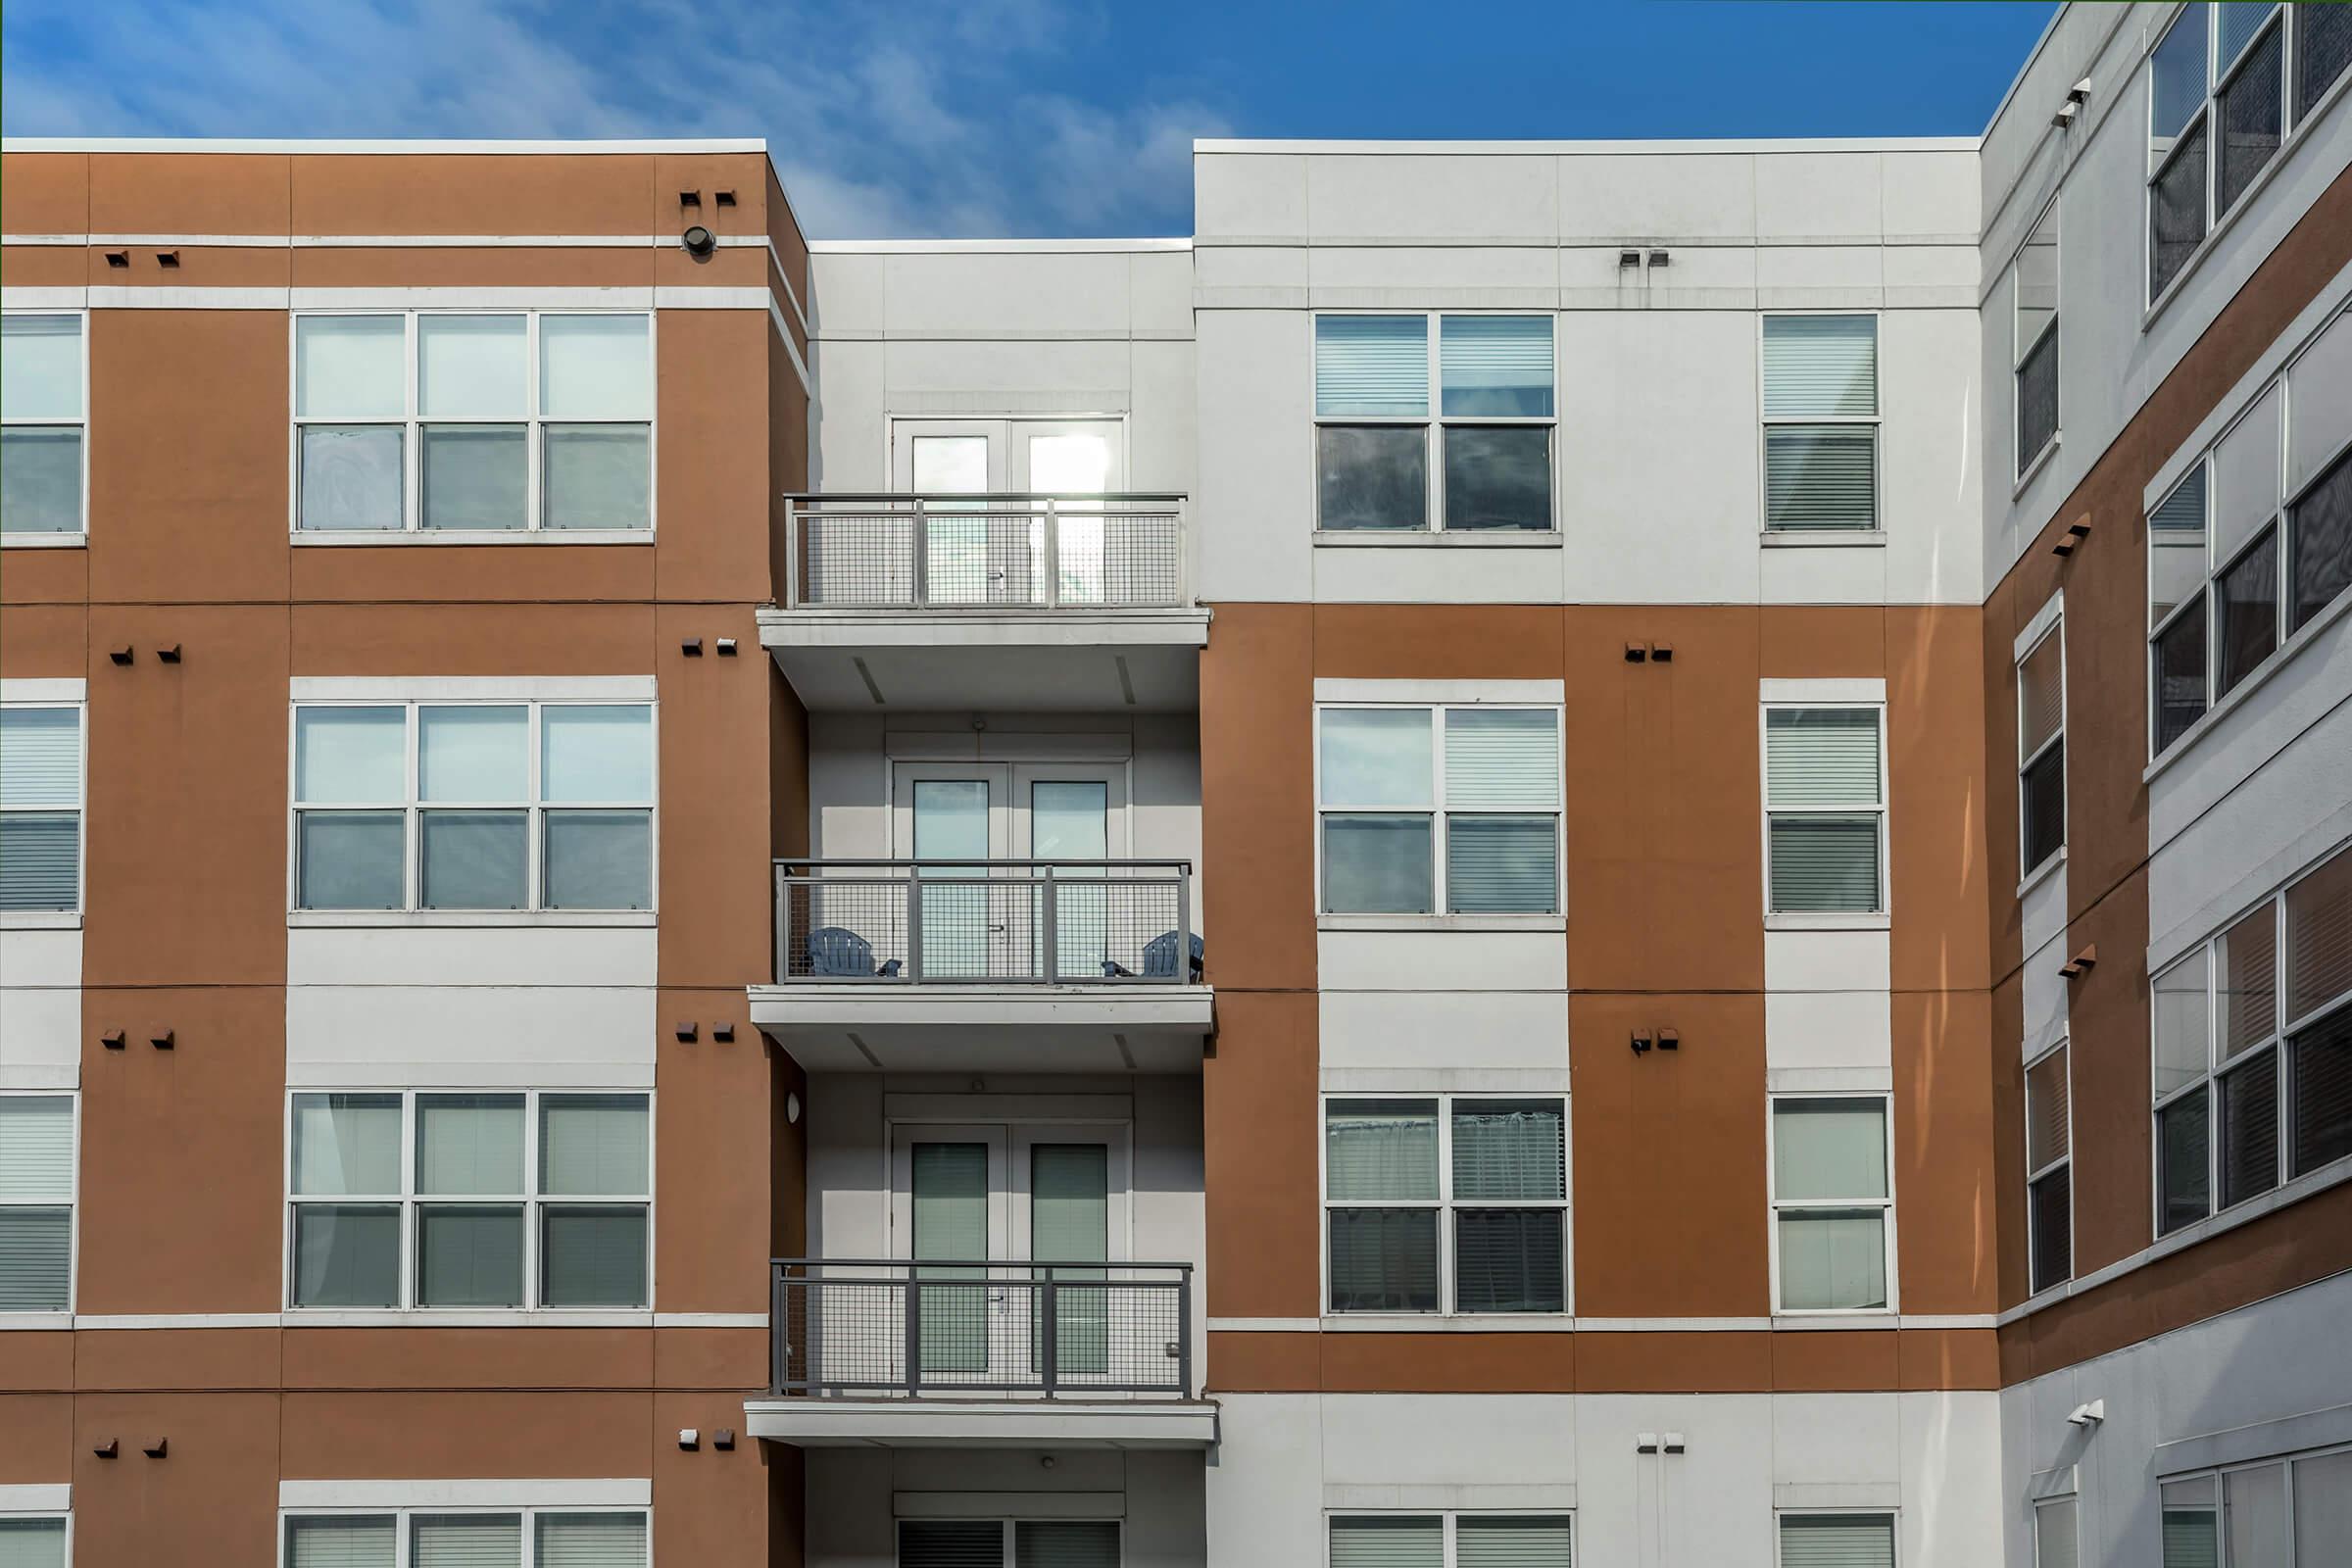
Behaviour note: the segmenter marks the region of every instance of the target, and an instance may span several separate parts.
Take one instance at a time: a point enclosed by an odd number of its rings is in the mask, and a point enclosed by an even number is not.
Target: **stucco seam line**
[[[1627,1317],[1429,1317],[1419,1316],[1252,1317],[1209,1318],[1204,1326],[1210,1333],[1362,1333],[1398,1334],[1509,1332],[1565,1334],[1680,1333],[1990,1331],[1997,1326],[1995,1314],[1909,1314],[1866,1317],[1811,1316],[1691,1318]]]

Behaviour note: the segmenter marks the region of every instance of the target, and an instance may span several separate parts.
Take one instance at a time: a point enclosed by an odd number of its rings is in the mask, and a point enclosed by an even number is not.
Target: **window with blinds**
[[[2057,438],[2059,427],[2059,203],[2054,196],[2018,252],[2011,270],[2013,323],[2013,385],[2015,409],[2015,472],[2023,476]]]
[[[291,1101],[290,1303],[294,1307],[642,1308],[650,1305],[650,1104],[645,1094],[520,1092],[478,1094],[391,1092],[296,1093]]]
[[[1328,1298],[1333,1312],[1560,1313],[1566,1311],[1568,1204],[1565,1102],[1557,1099],[1514,1100],[1458,1096],[1422,1099],[1332,1100],[1325,1104],[1325,1179]]]
[[[1882,1097],[1776,1098],[1771,1120],[1774,1222],[1773,1258],[1777,1307],[1781,1312],[1884,1311],[1892,1306],[1893,1224],[1887,1104]]]
[[[1453,1568],[1572,1568],[1572,1516],[1564,1514],[1499,1514],[1456,1513],[1421,1515],[1339,1515],[1328,1520],[1330,1568],[1444,1568],[1449,1560]]]
[[[72,1306],[75,1124],[74,1096],[67,1094],[0,1094],[0,1312],[65,1312]]]
[[[1762,319],[1763,426],[1766,528],[1773,531],[1870,530],[1879,527],[1877,456],[1879,411],[1876,317],[1870,316],[1766,316]]]
[[[77,314],[10,313],[0,318],[0,535],[73,535],[85,531],[84,498],[86,389],[84,318]]]
[[[2026,1066],[2026,1153],[2028,1197],[2028,1236],[2030,1290],[2038,1293],[2065,1281],[2072,1275],[2071,1204],[2071,1089],[2068,1047],[2063,1042]]]
[[[510,1509],[501,1511],[405,1511],[366,1514],[290,1515],[286,1517],[284,1568],[650,1568],[649,1516],[642,1510]]]
[[[1883,710],[1877,707],[1769,707],[1765,709],[1768,912],[1805,914],[1884,911],[1883,856],[1885,817],[1882,749]]]
[[[1114,1520],[949,1520],[906,1519],[898,1522],[898,1568],[1118,1568],[1121,1558],[1121,1524]]]
[[[0,1568],[66,1568],[67,1519],[62,1516],[0,1516]]]
[[[2021,875],[2029,875],[2063,849],[2066,841],[2064,632],[2062,619],[2045,632],[2017,663]]]
[[[1894,1568],[1894,1522],[1891,1514],[1784,1514],[1779,1517],[1779,1568]]]
[[[77,705],[11,705],[0,708],[0,911],[74,911],[79,909],[83,786],[81,710]]]
[[[1557,709],[1328,707],[1318,711],[1323,909],[1332,913],[1549,914],[1561,908],[1559,838],[1561,790]]]
[[[1416,315],[1318,315],[1314,331],[1317,489],[1317,528],[1322,531],[1399,530],[1549,530],[1555,412],[1553,325],[1550,316]]]
[[[2077,1568],[2079,1550],[2077,1500],[2074,1495],[2040,1500],[2034,1504],[2034,1568]]]
[[[297,1516],[286,1519],[285,1568],[396,1568],[398,1553],[398,1523],[394,1514],[368,1515]]]

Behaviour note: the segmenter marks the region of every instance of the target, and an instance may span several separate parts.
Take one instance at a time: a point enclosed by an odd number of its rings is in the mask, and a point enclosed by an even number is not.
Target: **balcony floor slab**
[[[972,710],[1192,711],[1198,705],[1198,654],[1207,641],[1210,612],[1203,609],[1128,610],[1075,609],[882,611],[773,609],[760,612],[761,641],[806,707],[815,710]]]
[[[1128,984],[1093,987],[1077,986],[844,983],[806,982],[748,988],[750,1018],[808,1071],[1014,1071],[1198,1072],[1214,1018],[1213,989],[1203,985]]]
[[[948,1400],[925,1398],[769,1397],[745,1401],[746,1431],[753,1437],[804,1447],[1207,1448],[1216,1442],[1218,1409],[1212,1400]]]

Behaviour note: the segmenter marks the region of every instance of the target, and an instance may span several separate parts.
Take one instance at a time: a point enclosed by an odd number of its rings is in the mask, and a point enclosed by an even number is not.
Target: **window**
[[[2061,1043],[2027,1065],[2025,1092],[2030,1292],[2038,1294],[2068,1280],[2072,1276],[2071,1122],[2071,1089],[2067,1044]]]
[[[69,1519],[65,1515],[0,1514],[0,1568],[65,1568],[68,1561]]]
[[[643,1509],[466,1509],[382,1511],[286,1514],[283,1568],[649,1568],[649,1517]]]
[[[2352,851],[2340,851],[2161,972],[2152,981],[2158,1231],[2166,1234],[2352,1154]]]
[[[648,1248],[651,1171],[649,1100],[643,1093],[304,1092],[291,1096],[289,1153],[290,1303],[295,1307],[641,1308],[650,1305]]]
[[[2339,315],[2298,352],[2279,378],[2265,387],[2148,514],[2152,755],[2160,755],[2184,734],[2211,706],[2264,668],[2288,637],[2318,616],[2352,587],[2352,317]]]
[[[1796,914],[1880,912],[1886,908],[1884,883],[1885,783],[1881,743],[1883,710],[1877,706],[1766,707],[1765,712],[1768,912]]]
[[[1466,706],[1391,708],[1327,706],[1318,710],[1322,909],[1330,913],[1555,914],[1561,908],[1559,863],[1560,762],[1558,710]]]
[[[74,535],[84,532],[86,366],[82,316],[9,314],[0,317],[0,538]]]
[[[2062,618],[2045,631],[2018,663],[2021,874],[2030,874],[2063,850],[2066,840],[2064,633]]]
[[[903,1519],[898,1524],[898,1568],[1118,1568],[1121,1555],[1121,1524],[1115,1520],[956,1520]]]
[[[1463,1513],[1334,1515],[1329,1519],[1329,1568],[1572,1568],[1573,1518],[1567,1514]]]
[[[75,1159],[74,1103],[71,1094],[0,1094],[0,1312],[67,1312],[72,1306]]]
[[[2216,222],[2234,208],[2278,155],[2287,136],[2298,128],[2352,55],[2352,31],[2340,18],[2318,16],[2332,6],[2296,5],[2297,51],[2302,52],[2293,114],[2288,109],[2286,24],[2278,5],[2247,3],[2206,4],[2186,5],[2150,56],[2148,173],[2149,300],[2160,298]]]
[[[2161,1568],[2216,1568],[2225,1561],[2233,1568],[2328,1568],[2352,1560],[2352,1447],[2265,1459],[2233,1467],[2160,1481]]]
[[[1894,1516],[1884,1513],[1786,1513],[1778,1516],[1778,1568],[1894,1568]]]
[[[1784,1312],[1866,1311],[1889,1309],[1893,1252],[1891,1176],[1886,1101],[1879,1098],[1776,1098],[1771,1108],[1773,1250],[1777,1309]]]
[[[296,316],[294,324],[297,529],[309,531],[405,531],[644,530],[651,527],[654,393],[652,318],[648,314],[415,313]]]
[[[2078,1499],[2073,1495],[2037,1500],[2034,1506],[2034,1568],[2076,1568],[2079,1559]]]
[[[1553,322],[1548,316],[1415,315],[1315,317],[1317,529],[1321,530],[1550,531],[1553,527],[1551,486],[1554,395]],[[1429,390],[1434,380],[1439,389],[1434,424]]]
[[[2059,206],[2054,198],[2022,246],[2012,270],[2013,318],[2013,368],[2016,413],[2015,471],[2022,477],[2057,437],[2059,428],[2058,339],[2059,279]]]
[[[1455,1096],[1406,1099],[1350,1099],[1326,1102],[1325,1175],[1330,1310],[1338,1312],[1563,1313],[1567,1307],[1566,1104],[1561,1099],[1493,1099]]]
[[[1877,505],[1878,403],[1877,320],[1875,317],[1793,315],[1762,318],[1763,423],[1766,528],[1771,531],[1871,530],[1880,526]]]
[[[296,706],[294,746],[295,908],[311,910],[645,910],[653,906],[654,710],[646,704],[417,702],[401,704]]]
[[[0,915],[20,911],[72,912],[80,908],[83,753],[79,705],[12,703],[0,707]]]

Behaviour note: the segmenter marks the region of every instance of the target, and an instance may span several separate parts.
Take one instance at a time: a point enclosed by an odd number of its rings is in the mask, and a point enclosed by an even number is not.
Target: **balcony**
[[[1213,1022],[1212,992],[1200,980],[1200,940],[1191,934],[1191,865],[1184,860],[971,860],[834,859],[775,862],[776,984],[751,990],[752,1020],[810,1071],[1197,1071]]]
[[[1185,497],[1142,494],[941,496],[875,494],[787,497],[782,571],[786,602],[760,613],[761,641],[810,710],[985,710],[1190,711],[1198,705],[1197,653],[1205,644],[1208,614],[1191,600]]]
[[[951,1263],[875,1260],[782,1259],[771,1262],[771,1371],[769,1398],[746,1402],[751,1435],[802,1446],[1205,1447],[1215,1437],[1215,1408],[1196,1396],[1190,1263],[1050,1264],[1028,1261]]]

